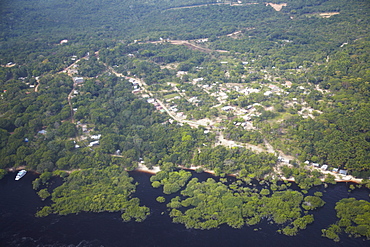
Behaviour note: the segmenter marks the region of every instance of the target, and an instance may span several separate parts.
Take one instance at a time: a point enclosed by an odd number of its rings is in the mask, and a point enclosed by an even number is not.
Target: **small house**
[[[192,82],[196,83],[200,82],[204,80],[204,78],[196,78],[192,80],[194,81]]]
[[[94,142],[90,142],[89,147],[96,146],[94,145],[99,145],[99,141],[92,141]]]
[[[317,163],[313,163],[311,164],[315,167],[319,167],[320,165]]]
[[[78,70],[76,69],[69,69],[69,73],[72,74],[78,74]],[[64,70],[64,72],[65,72],[65,71]]]
[[[73,77],[73,79],[74,83],[79,84],[84,82],[84,81],[83,77]]]
[[[235,109],[231,106],[225,106],[221,108],[221,110],[226,111],[234,110]]]
[[[346,176],[347,174],[347,170],[341,170],[343,169],[339,170],[339,174],[344,175]]]
[[[155,99],[151,98],[150,98],[146,100],[148,101],[147,102],[151,104],[155,103]]]
[[[93,135],[92,134],[91,139],[98,140],[101,138],[101,134],[97,134],[99,135]]]

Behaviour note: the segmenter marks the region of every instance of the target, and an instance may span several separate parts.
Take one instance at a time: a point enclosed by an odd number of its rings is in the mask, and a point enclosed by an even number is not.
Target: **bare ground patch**
[[[266,3],[266,7],[267,6],[269,5],[277,11],[281,11],[282,7],[287,6],[287,3],[276,4],[272,3]]]
[[[152,44],[161,43],[170,43],[176,45],[183,45],[189,48],[189,49],[196,50],[206,53],[210,53],[215,51],[218,52],[222,53],[226,53],[229,51],[221,50],[214,50],[203,47],[193,44],[188,41],[184,40],[169,40],[165,41],[150,41],[145,43],[154,43]]]
[[[327,12],[323,13],[320,13],[319,15],[324,18],[329,18],[334,15],[341,14],[338,12]]]

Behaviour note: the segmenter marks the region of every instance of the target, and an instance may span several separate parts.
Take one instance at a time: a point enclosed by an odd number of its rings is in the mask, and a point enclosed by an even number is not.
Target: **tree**
[[[37,193],[40,197],[43,201],[44,200],[50,196],[50,193],[46,190],[48,189],[43,189],[41,190]]]
[[[165,198],[161,196],[160,196],[156,198],[156,201],[160,203],[164,203],[165,202]]]

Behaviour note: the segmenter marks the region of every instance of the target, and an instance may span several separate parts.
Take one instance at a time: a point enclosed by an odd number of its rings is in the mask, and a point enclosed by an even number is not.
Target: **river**
[[[43,218],[34,217],[35,212],[41,207],[50,203],[50,201],[41,201],[32,188],[32,182],[38,175],[29,173],[19,181],[14,181],[15,173],[11,173],[5,176],[0,182],[0,246],[86,246],[97,246],[164,247],[189,247],[247,246],[251,247],[256,246],[261,247],[282,246],[286,247],[293,246],[334,246],[353,247],[370,246],[370,242],[359,238],[350,238],[343,234],[339,243],[334,242],[321,236],[321,229],[336,221],[334,206],[336,202],[343,198],[352,197],[369,201],[369,190],[363,189],[356,189],[349,193],[347,184],[343,183],[326,187],[316,187],[311,191],[323,191],[326,204],[323,208],[314,211],[315,222],[308,226],[306,230],[300,231],[297,236],[289,237],[277,233],[278,226],[264,222],[256,226],[233,229],[227,226],[222,226],[218,229],[208,230],[200,230],[186,229],[183,225],[171,223],[171,219],[168,215],[165,204],[156,203],[156,197],[163,195],[160,189],[153,189],[150,184],[150,174],[139,172],[130,172],[131,176],[139,183],[135,196],[140,198],[142,204],[151,208],[151,215],[142,223],[131,222],[123,223],[120,217],[120,213],[81,213],[77,215],[60,216],[54,215]],[[194,173],[201,181],[213,176],[205,173],[199,174]],[[53,178],[52,186],[57,186],[61,181]],[[167,201],[171,198],[166,194]]]

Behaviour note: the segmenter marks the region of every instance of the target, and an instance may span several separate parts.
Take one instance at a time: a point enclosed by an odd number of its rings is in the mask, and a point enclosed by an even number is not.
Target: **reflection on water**
[[[343,198],[352,197],[359,199],[369,200],[369,191],[365,189],[357,189],[350,193],[348,191],[348,186],[344,183],[326,188],[320,187],[311,189],[324,192],[323,199],[327,202],[324,207],[313,212],[316,221],[294,237],[288,237],[277,233],[278,226],[264,222],[256,226],[239,229],[233,229],[227,226],[222,226],[218,229],[206,230],[199,230],[187,229],[182,225],[172,223],[165,205],[157,203],[155,199],[161,195],[166,197],[168,202],[174,195],[163,195],[160,189],[152,189],[150,183],[150,174],[135,172],[129,172],[139,184],[135,196],[140,198],[142,204],[151,208],[151,215],[142,223],[131,222],[123,223],[119,213],[81,213],[77,215],[60,216],[54,215],[43,218],[35,218],[34,213],[41,207],[50,203],[50,201],[41,202],[32,187],[32,180],[36,178],[35,174],[29,173],[19,181],[14,181],[15,174],[9,174],[0,181],[0,246],[99,246],[123,246],[138,247],[159,246],[163,247],[172,246],[180,247],[235,246],[256,246],[260,247],[281,246],[287,247],[292,246],[349,246],[369,246],[370,242],[341,236],[341,243],[336,243],[321,236],[321,229],[336,221],[334,206],[336,202]],[[199,174],[193,173],[201,182],[213,176],[205,173]],[[53,179],[54,186],[60,184],[60,180]]]

